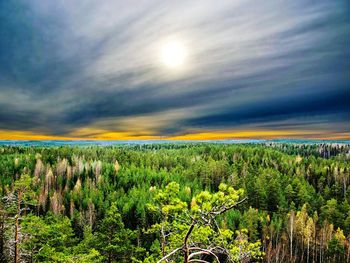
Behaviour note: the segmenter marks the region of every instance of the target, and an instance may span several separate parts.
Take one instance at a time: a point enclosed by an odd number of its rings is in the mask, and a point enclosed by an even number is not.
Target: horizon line
[[[215,140],[275,140],[279,139],[312,140],[350,140],[350,132],[343,133],[334,131],[314,130],[228,130],[206,131],[190,131],[184,134],[162,135],[158,135],[151,131],[138,133],[126,132],[113,132],[109,131],[97,132],[92,131],[86,132],[72,132],[66,135],[52,135],[40,133],[36,133],[31,131],[7,130],[0,130],[0,140],[20,140],[24,141],[29,140],[33,141],[48,140],[63,140],[67,141],[84,140],[91,141],[95,140],[104,141],[113,140],[117,141],[134,140],[171,140],[175,141],[188,140],[192,141]]]

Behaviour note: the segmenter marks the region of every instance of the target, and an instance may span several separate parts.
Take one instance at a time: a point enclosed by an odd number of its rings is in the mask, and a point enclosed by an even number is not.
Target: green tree
[[[22,174],[19,179],[14,182],[13,189],[8,195],[4,197],[6,209],[4,212],[8,215],[6,217],[10,219],[11,225],[13,224],[14,233],[12,233],[13,239],[8,241],[13,244],[13,259],[15,263],[21,262],[21,256],[20,245],[22,241],[21,236],[21,224],[23,217],[27,214],[31,207],[36,207],[37,203],[35,192],[33,190],[33,181],[31,177],[27,174]]]
[[[122,219],[121,215],[120,215],[116,204],[112,203],[105,216],[102,220],[98,228],[98,240],[99,248],[102,254],[106,256],[108,262],[129,262],[133,255],[133,246],[132,242],[135,238],[135,232],[129,229],[125,228]]]
[[[213,194],[207,191],[203,191],[193,197],[191,204],[187,204],[178,199],[179,184],[175,183],[170,183],[163,192],[161,189],[155,196],[156,203],[149,206],[150,210],[156,212],[160,210],[165,215],[166,223],[169,227],[167,229],[168,234],[164,235],[168,249],[167,254],[161,258],[158,262],[167,261],[171,258],[178,262],[182,257],[183,262],[205,262],[208,256],[219,262],[219,257],[224,257],[230,262],[239,262],[251,258],[258,258],[262,255],[259,249],[260,243],[249,243],[245,231],[236,233],[236,238],[233,231],[219,225],[218,218],[226,212],[232,209],[245,200],[245,198],[242,199],[243,189],[237,190],[224,184],[220,184],[219,191]],[[159,230],[159,223],[152,227]]]

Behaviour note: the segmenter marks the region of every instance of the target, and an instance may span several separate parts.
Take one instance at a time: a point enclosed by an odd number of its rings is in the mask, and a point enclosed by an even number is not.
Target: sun
[[[179,68],[185,64],[187,56],[187,50],[184,44],[178,41],[170,41],[165,43],[164,43],[162,47],[161,48],[161,60],[163,64],[170,68]]]

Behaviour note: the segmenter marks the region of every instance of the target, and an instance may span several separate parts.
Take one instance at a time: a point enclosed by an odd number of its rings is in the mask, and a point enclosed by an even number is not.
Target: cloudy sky
[[[350,2],[346,0],[315,1],[297,0],[292,1],[274,0],[259,1],[239,0],[144,1],[86,0],[47,1],[41,0],[0,0],[0,139],[34,138],[98,138],[103,139],[170,138],[208,139],[213,138],[272,138],[276,137],[309,138],[350,138]],[[175,65],[169,65],[179,57],[181,61]]]

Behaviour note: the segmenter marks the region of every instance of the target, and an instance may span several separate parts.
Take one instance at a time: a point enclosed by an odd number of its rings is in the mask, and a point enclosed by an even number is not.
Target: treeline
[[[1,197],[0,238],[0,262],[157,262],[177,241],[167,240],[162,243],[162,234],[151,229],[165,221],[161,211],[149,207],[157,200],[156,196],[172,182],[180,186],[175,196],[191,208],[196,205],[192,202],[203,192],[219,193],[222,183],[237,190],[243,188],[246,201],[217,217],[219,228],[232,232],[230,238],[234,240],[247,240],[251,256],[225,257],[221,261],[257,261],[259,257],[256,247],[257,243],[264,262],[350,262],[350,164],[346,146],[308,145],[297,146],[291,144],[269,145],[163,144],[151,145],[111,147],[0,147],[0,193]],[[201,259],[214,263],[215,257]],[[324,155],[325,149],[333,149],[330,154]],[[172,221],[166,220],[176,226],[180,221]],[[216,206],[210,203],[211,208]]]
[[[308,156],[312,155],[316,157],[329,158],[333,157],[337,157],[343,159],[348,159],[350,156],[350,145],[343,143],[317,143],[313,144],[309,143],[305,144],[299,142],[297,143],[282,143],[270,142],[264,144],[267,146],[272,147],[276,149],[279,149],[286,153],[291,154],[298,154],[304,156]]]

